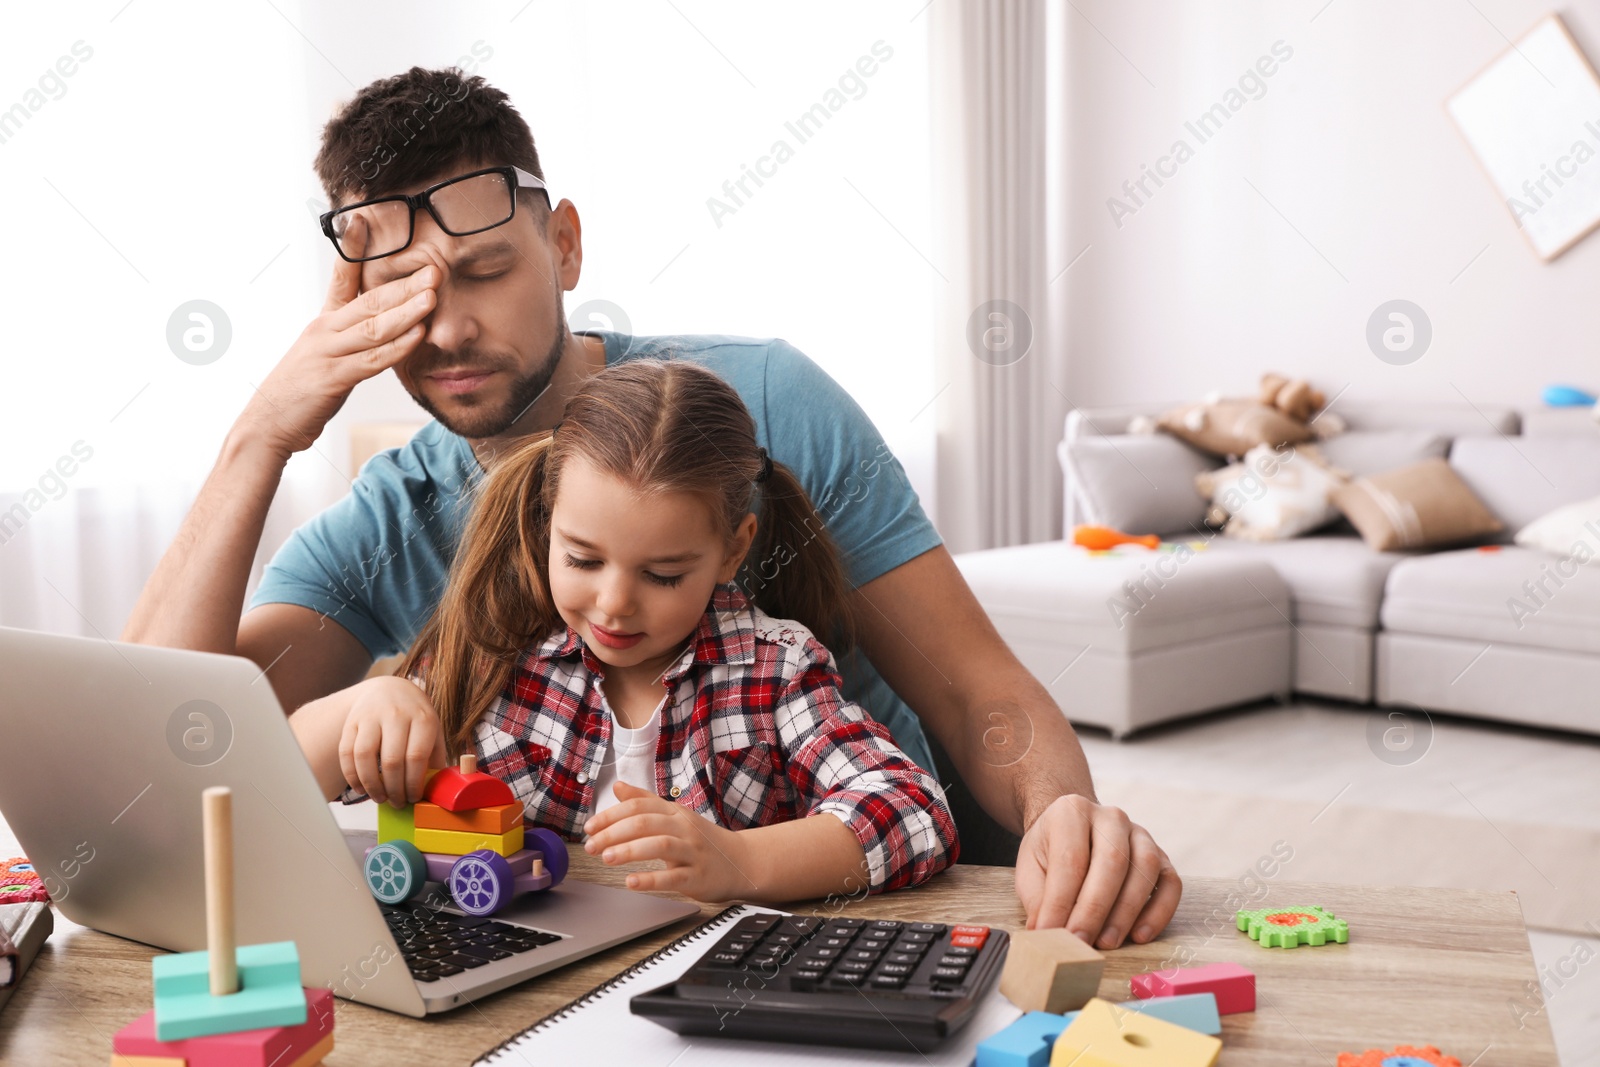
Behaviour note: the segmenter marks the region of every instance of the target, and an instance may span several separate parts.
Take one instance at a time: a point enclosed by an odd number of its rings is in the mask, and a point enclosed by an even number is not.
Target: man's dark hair
[[[505,94],[477,75],[469,77],[458,67],[430,70],[415,66],[405,73],[368,84],[326,124],[314,166],[332,207],[401,191],[421,183],[479,167],[511,164],[544,178],[531,131]],[[521,190],[525,203],[534,205],[541,228],[548,217],[546,202],[537,190]]]

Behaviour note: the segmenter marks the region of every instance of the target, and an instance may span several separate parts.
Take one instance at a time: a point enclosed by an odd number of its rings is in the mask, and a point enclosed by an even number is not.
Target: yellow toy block
[[[524,844],[524,828],[520,825],[502,834],[475,833],[415,828],[413,843],[421,852],[461,855],[481,849],[489,849],[503,856],[509,856],[522,849]]]
[[[1220,1040],[1096,998],[1088,1001],[1074,1022],[1061,1033],[1052,1049],[1050,1067],[1215,1067],[1222,1045]]]
[[[377,805],[378,843],[400,840],[414,843],[414,806],[409,805],[399,809],[386,802]]]

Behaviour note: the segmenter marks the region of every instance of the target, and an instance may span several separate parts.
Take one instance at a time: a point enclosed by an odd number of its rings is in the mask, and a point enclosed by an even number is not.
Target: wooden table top
[[[1128,1000],[1130,975],[1169,966],[1234,961],[1257,973],[1257,1012],[1225,1016],[1221,1064],[1231,1067],[1332,1066],[1339,1052],[1429,1043],[1475,1067],[1554,1067],[1558,1062],[1536,987],[1537,977],[1518,901],[1513,893],[1270,882],[1265,895],[1240,903],[1246,891],[1239,881],[1189,879],[1174,924],[1156,943],[1110,951],[1098,995],[1114,1001]],[[58,915],[56,930],[0,1017],[0,1061],[22,1065],[107,1064],[114,1032],[150,1007],[150,948],[74,925]],[[691,919],[441,1016],[420,1021],[345,1001],[337,1001],[336,1047],[326,1067],[464,1064],[694,926]],[[1017,930],[1025,921],[1009,868],[958,865],[924,887],[850,902],[841,912],[837,904],[791,907],[796,912],[978,923]],[[1263,949],[1232,926],[1235,908],[1319,904],[1350,922],[1350,944],[1323,948]],[[624,876],[575,849],[571,874],[580,879],[620,886]]]

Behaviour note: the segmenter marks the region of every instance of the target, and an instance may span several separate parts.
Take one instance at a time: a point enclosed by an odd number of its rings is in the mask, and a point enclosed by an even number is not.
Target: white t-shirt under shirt
[[[611,716],[611,751],[603,761],[595,786],[594,809],[596,813],[618,803],[612,787],[616,781],[621,780],[651,793],[655,793],[655,755],[660,731],[663,699],[645,725],[636,729],[623,728],[613,712]]]

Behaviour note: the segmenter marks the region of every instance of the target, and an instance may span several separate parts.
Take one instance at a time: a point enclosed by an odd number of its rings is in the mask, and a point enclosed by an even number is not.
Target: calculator
[[[752,915],[741,918],[677,981],[631,998],[631,1011],[681,1034],[923,1051],[929,1051],[966,1024],[999,976],[1010,938],[1006,931],[985,926],[852,918]]]

